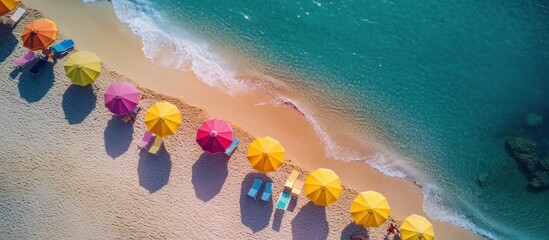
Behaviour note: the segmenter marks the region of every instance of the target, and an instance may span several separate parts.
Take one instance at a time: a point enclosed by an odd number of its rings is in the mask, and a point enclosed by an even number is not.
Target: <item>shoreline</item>
[[[192,73],[162,67],[155,64],[143,55],[140,39],[132,33],[130,29],[117,19],[110,4],[106,2],[98,2],[92,5],[76,1],[70,2],[52,1],[45,3],[38,1],[29,1],[30,5],[37,8],[58,23],[61,32],[75,40],[78,49],[84,49],[97,53],[106,65],[125,76],[136,81],[139,85],[161,93],[181,99],[194,106],[206,110],[213,117],[225,119],[255,136],[269,135],[279,140],[287,150],[287,157],[293,163],[307,171],[322,167],[328,167],[339,173],[344,185],[358,191],[374,190],[386,195],[393,210],[391,215],[399,220],[413,213],[427,215],[423,211],[423,197],[420,189],[411,181],[386,176],[362,162],[347,162],[326,158],[324,154],[324,146],[314,129],[303,115],[292,107],[284,104],[280,106],[258,106],[254,104],[271,100],[259,94],[248,93],[231,96],[202,82]],[[432,220],[438,239],[471,239],[477,236],[462,228],[446,223]],[[63,7],[72,9],[76,11],[63,11]],[[302,146],[302,142],[308,142],[307,148]],[[69,21],[78,16],[80,21]],[[403,193],[406,193],[406,200],[402,199]],[[85,28],[90,31],[80,31]]]

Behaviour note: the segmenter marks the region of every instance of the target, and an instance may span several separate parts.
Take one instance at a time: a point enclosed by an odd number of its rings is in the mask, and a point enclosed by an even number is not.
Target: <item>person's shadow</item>
[[[354,222],[352,222],[349,224],[342,230],[340,239],[351,239],[352,236],[357,235],[361,235],[366,237],[370,237],[369,236],[368,232],[365,227],[358,225],[354,224]]]
[[[170,155],[162,145],[158,155],[149,154],[145,149],[140,151],[140,158],[138,164],[137,170],[139,179],[139,185],[146,189],[151,193],[158,191],[168,183],[171,171],[172,164],[171,160]]]
[[[322,239],[327,239],[329,232],[329,227],[328,223],[326,219],[326,212],[325,207],[317,206],[310,202],[304,206],[303,206],[291,223],[292,227],[292,239],[300,240],[315,239],[321,240]]]
[[[228,175],[228,171],[227,166],[229,157],[224,154],[211,154],[204,151],[192,167],[192,183],[194,187],[196,197],[205,202],[206,202],[214,198],[221,190]]]
[[[8,25],[0,22],[0,62],[4,62],[10,55],[16,47],[18,42],[17,38],[13,35],[11,27]]]
[[[133,129],[133,124],[129,123],[125,123],[117,117],[112,117],[108,122],[106,127],[104,131],[104,141],[105,147],[107,154],[113,158],[120,156],[128,150],[132,140],[134,130]]]
[[[386,235],[384,238],[384,240],[401,240],[400,235],[401,234],[393,234],[391,235]]]
[[[20,97],[24,99],[30,103],[36,102],[40,100],[44,97],[54,84],[54,74],[53,63],[48,62],[43,68],[37,75],[32,75],[30,72],[23,70],[23,73],[19,77],[18,86]]]
[[[77,124],[83,122],[87,116],[91,113],[96,106],[97,97],[91,85],[84,87],[75,85],[71,85],[65,92],[63,95],[62,104],[63,110],[65,114],[65,118],[68,120],[69,124]]]
[[[264,174],[254,173],[247,174],[243,181],[241,190],[240,199],[241,222],[255,233],[267,227],[268,226],[273,209],[273,195],[268,202],[262,201],[260,199],[265,187],[266,182],[272,182],[272,180]],[[256,178],[262,180],[263,183],[258,193],[257,200],[252,198],[247,195],[253,183]]]

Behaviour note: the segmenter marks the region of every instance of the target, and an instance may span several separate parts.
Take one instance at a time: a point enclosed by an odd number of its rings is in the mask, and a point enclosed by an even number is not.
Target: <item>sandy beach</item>
[[[85,4],[78,1],[34,1],[26,1],[57,23],[64,36],[75,40],[77,48],[94,52],[104,61],[104,71],[92,87],[72,86],[64,74],[62,58],[55,65],[51,63],[36,77],[29,76],[28,69],[21,72],[15,70],[10,63],[27,52],[20,42],[21,29],[32,20],[44,15],[25,4],[30,13],[12,30],[3,25],[0,30],[1,96],[3,103],[0,107],[5,124],[0,127],[5,144],[1,145],[3,167],[0,171],[0,203],[0,211],[7,214],[0,221],[0,239],[86,239],[91,238],[232,239],[349,239],[350,234],[367,233],[371,239],[386,239],[386,225],[374,230],[354,225],[348,209],[357,192],[369,190],[378,191],[386,196],[392,209],[391,214],[397,221],[413,213],[424,215],[421,190],[410,181],[385,176],[363,163],[339,161],[325,157],[324,146],[313,128],[301,114],[290,106],[257,106],[271,98],[265,95],[252,93],[229,95],[200,81],[193,73],[160,67],[143,56],[140,40],[124,25],[117,20],[108,2]],[[126,124],[111,115],[103,105],[103,92],[109,84],[122,80],[131,81],[142,87],[142,105],[145,109],[156,101],[165,100],[176,104],[183,114],[183,123],[178,134],[165,138],[165,144],[158,156],[138,151],[136,144],[145,130],[142,111],[134,125]],[[345,189],[339,201],[325,209],[311,204],[303,194],[288,212],[275,211],[272,203],[258,202],[244,196],[255,177],[275,182],[274,199],[280,194],[284,180],[292,169],[300,169],[302,180],[307,172],[320,167],[332,168],[341,178]],[[229,158],[204,154],[194,140],[195,131],[202,122],[210,118],[221,118],[229,121],[242,142],[236,152]],[[266,135],[279,139],[287,151],[287,163],[276,173],[265,175],[253,172],[245,157],[246,147],[254,138]],[[437,239],[475,239],[479,237],[459,227],[430,219],[434,226]]]

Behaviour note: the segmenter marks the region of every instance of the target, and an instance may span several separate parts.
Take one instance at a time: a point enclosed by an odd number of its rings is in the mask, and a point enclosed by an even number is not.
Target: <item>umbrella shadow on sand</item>
[[[221,190],[228,175],[228,171],[227,166],[229,157],[224,154],[211,154],[204,151],[192,167],[192,183],[194,187],[196,197],[205,202],[206,202],[214,198]]]
[[[10,26],[6,24],[0,23],[0,62],[4,62],[11,54],[16,47],[18,42],[18,39],[13,35],[12,30]]]
[[[88,115],[95,109],[96,105],[97,97],[91,85],[84,87],[76,85],[71,85],[65,92],[63,95],[62,104],[63,110],[65,114],[65,118],[68,120],[69,124],[77,124],[83,122]]]
[[[151,193],[153,193],[159,190],[166,185],[169,181],[172,165],[170,154],[166,150],[163,144],[157,155],[149,154],[145,149],[141,151],[137,169],[139,180],[139,185],[146,189]]]
[[[24,99],[30,103],[36,102],[41,100],[54,85],[54,74],[53,63],[48,62],[43,68],[37,75],[33,75],[27,70],[22,73],[19,78],[18,86],[20,97]]]
[[[104,131],[104,142],[106,151],[108,155],[114,159],[115,158],[120,156],[126,152],[129,148],[132,141],[134,129],[133,128],[133,124],[129,123],[124,123],[122,120],[115,116],[113,116],[108,122],[106,127]]]
[[[354,222],[352,222],[349,224],[342,230],[340,239],[349,239],[353,236],[356,235],[360,235],[364,236],[369,237],[368,231],[367,231],[365,227],[358,225],[354,224]]]
[[[300,210],[296,217],[291,221],[292,229],[292,238],[297,240],[316,239],[327,239],[329,232],[329,227],[328,223],[326,219],[326,212],[325,207],[317,206],[310,202],[303,206]]]
[[[272,198],[267,202],[260,200],[262,194],[264,190],[266,182],[272,182],[272,180],[264,174],[254,173],[247,174],[243,181],[241,190],[240,199],[241,222],[255,233],[267,227],[268,226],[273,209],[273,205]],[[247,195],[253,183],[255,178],[262,180],[263,183],[258,194],[257,200],[252,198]]]

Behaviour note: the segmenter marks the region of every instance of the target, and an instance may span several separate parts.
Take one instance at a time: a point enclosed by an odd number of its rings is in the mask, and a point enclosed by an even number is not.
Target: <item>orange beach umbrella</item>
[[[17,7],[19,5],[20,1],[18,0],[0,0],[0,16],[1,16],[11,11]]]
[[[34,51],[44,49],[50,46],[56,39],[58,32],[58,28],[56,24],[52,21],[48,19],[39,19],[33,21],[28,25],[27,25],[23,31],[22,38],[24,46]]]

